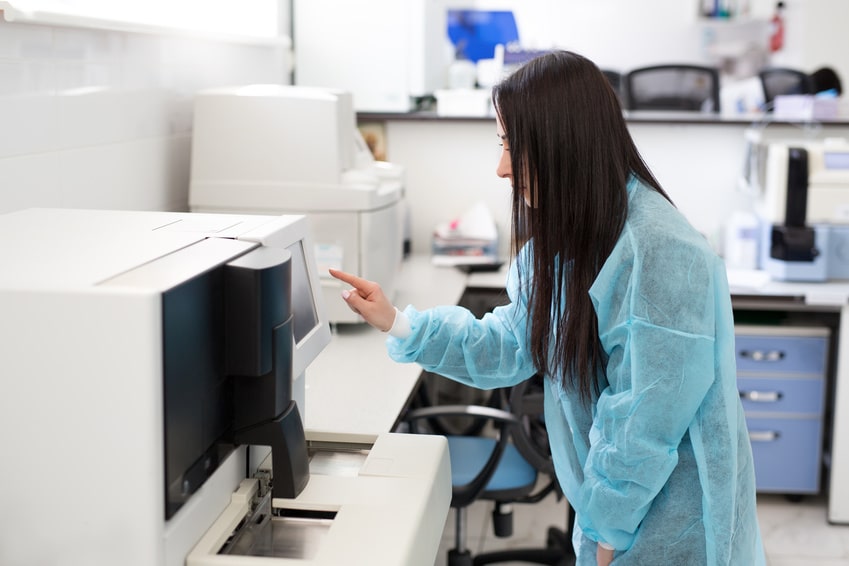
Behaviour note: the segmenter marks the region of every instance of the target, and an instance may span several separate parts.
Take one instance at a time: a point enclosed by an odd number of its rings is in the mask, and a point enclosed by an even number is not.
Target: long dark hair
[[[630,136],[618,98],[607,79],[592,61],[569,51],[550,52],[528,62],[493,88],[493,101],[507,139],[514,181],[512,200],[512,250],[516,254],[529,238],[534,249],[528,265],[519,265],[520,285],[529,285],[528,273],[533,273],[533,283],[529,289],[530,350],[538,371],[550,375],[562,374],[564,385],[574,387],[586,403],[598,392],[598,372],[603,372],[606,359],[598,336],[597,321],[589,290],[621,234],[627,214],[627,181],[632,173],[669,199],[643,160]],[[526,204],[519,188],[523,178],[529,183],[530,207]]]

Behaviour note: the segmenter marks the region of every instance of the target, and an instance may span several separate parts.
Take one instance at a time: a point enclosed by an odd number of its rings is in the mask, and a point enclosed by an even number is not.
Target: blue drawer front
[[[821,439],[822,425],[820,419],[776,419],[746,418],[753,452],[757,491],[762,492],[797,494],[818,492],[821,460]]]
[[[821,375],[825,374],[827,345],[827,339],[822,337],[755,336],[737,335],[735,339],[736,343],[736,359],[738,372],[775,374],[779,373]]]
[[[824,379],[811,378],[807,379],[802,378],[738,377],[737,382],[742,404],[747,414],[754,412],[765,413],[796,413],[814,415],[818,415],[823,412],[824,404]]]

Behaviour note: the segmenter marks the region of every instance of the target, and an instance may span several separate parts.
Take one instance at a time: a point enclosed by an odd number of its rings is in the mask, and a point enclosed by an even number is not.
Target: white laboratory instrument
[[[842,139],[828,139],[812,141],[777,141],[769,143],[752,154],[761,156],[762,162],[753,169],[754,176],[762,180],[762,192],[758,201],[757,212],[762,221],[760,250],[761,267],[777,280],[814,281],[849,278],[849,141]]]
[[[291,383],[328,344],[329,336],[306,217],[43,209],[0,214],[0,356],[7,387],[0,399],[0,429],[7,456],[0,472],[0,561],[3,565],[82,564],[89,566],[206,566],[382,564],[433,564],[450,499],[450,471],[444,441],[424,435],[379,434],[373,444],[340,454],[307,443]],[[346,465],[328,466],[338,455]]]
[[[766,219],[775,222],[783,221],[786,211],[788,191],[792,184],[793,161],[801,159],[799,152],[794,155],[793,148],[804,150],[807,159],[805,181],[807,185],[806,214],[806,221],[811,224],[822,223],[845,224],[849,225],[849,140],[838,138],[813,141],[785,141],[768,143],[767,148],[764,176],[764,194],[761,211]]]
[[[408,112],[416,108],[418,99],[432,95],[446,84],[446,68],[452,57],[446,57],[446,16],[444,0],[369,0],[354,2],[346,0],[293,0],[294,81],[298,86],[339,88],[352,92],[355,108],[361,112]]]
[[[310,88],[276,85],[253,85],[242,87],[211,89],[198,93],[195,104],[189,204],[192,211],[261,214],[308,214],[311,223],[328,317],[331,322],[362,322],[340,298],[341,284],[326,273],[329,267],[341,269],[379,283],[388,297],[393,297],[403,253],[403,167],[389,163],[375,161],[358,131],[350,93],[326,88]]]

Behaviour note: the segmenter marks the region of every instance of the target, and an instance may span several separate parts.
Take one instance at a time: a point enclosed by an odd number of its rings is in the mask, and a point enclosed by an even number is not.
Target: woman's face
[[[510,149],[504,128],[499,117],[496,115],[497,136],[499,140],[499,144],[502,148],[496,171],[497,177],[508,179],[511,183],[514,190],[519,192],[528,206],[531,206],[529,188],[529,183],[525,180],[519,183],[513,176]]]

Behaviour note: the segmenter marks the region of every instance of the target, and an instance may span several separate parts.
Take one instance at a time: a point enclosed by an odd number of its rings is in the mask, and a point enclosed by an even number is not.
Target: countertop
[[[421,371],[416,364],[399,364],[390,360],[386,352],[384,334],[363,324],[335,326],[330,344],[306,371],[306,439],[315,442],[367,444],[374,442],[379,434],[391,431],[417,385]],[[849,430],[849,287],[849,281],[833,281],[825,283],[796,283],[771,281],[763,272],[728,270],[728,277],[735,308],[826,310],[841,313],[835,377],[831,484],[829,490],[829,521],[849,525],[849,485],[842,481],[849,469],[849,443],[843,438],[845,430]],[[508,264],[496,272],[466,274],[455,268],[432,266],[429,256],[413,256],[402,264],[395,303],[400,309],[411,303],[422,309],[442,304],[457,304],[466,288],[503,288]]]
[[[388,357],[385,346],[386,334],[364,324],[333,324],[331,342],[306,371],[305,430],[308,442],[340,442],[358,444],[373,443],[378,434],[391,431],[417,384],[422,369],[417,365],[396,363]],[[402,309],[410,303],[421,309],[446,304],[457,304],[466,286],[467,275],[454,267],[434,267],[428,255],[415,255],[402,261],[394,304]]]

